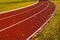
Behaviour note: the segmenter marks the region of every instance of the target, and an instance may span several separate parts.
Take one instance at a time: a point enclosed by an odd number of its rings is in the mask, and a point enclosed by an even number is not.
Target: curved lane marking
[[[28,20],[29,19],[33,17],[34,17],[42,12],[48,8],[49,4],[49,2],[47,2],[48,4],[44,9],[37,13],[25,19],[14,24],[5,28],[0,30],[0,32],[4,31],[16,25]]]
[[[40,30],[45,26],[43,25],[46,25],[50,19],[54,16],[55,13],[57,8],[56,9],[56,4],[55,6],[55,10],[49,19],[37,30],[30,36],[25,40],[28,40],[33,36]]]
[[[42,1],[41,5],[29,10],[21,13],[19,14],[12,15],[7,17],[1,18],[0,20],[2,20],[12,17],[22,14],[25,14],[23,13],[28,12],[37,8],[43,5],[45,3]]]

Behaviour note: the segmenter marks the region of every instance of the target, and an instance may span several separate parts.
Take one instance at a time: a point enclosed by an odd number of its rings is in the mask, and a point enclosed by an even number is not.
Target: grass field
[[[35,0],[0,0],[0,3],[12,2],[24,1],[37,1]]]
[[[0,3],[0,12],[6,11],[19,8],[29,5],[35,3],[35,1],[33,2],[10,2],[6,3],[8,2],[4,3]]]
[[[44,28],[44,29],[38,32],[32,39],[35,40],[60,40],[60,1],[51,1],[54,2],[56,4],[57,10],[54,16],[48,23]]]

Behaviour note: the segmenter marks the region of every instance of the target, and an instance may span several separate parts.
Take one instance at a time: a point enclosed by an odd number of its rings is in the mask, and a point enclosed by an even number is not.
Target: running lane
[[[48,1],[46,1],[44,2],[44,5],[41,6],[33,10],[28,12],[17,16],[16,16],[6,19],[0,21],[1,22],[2,21],[2,23],[3,23],[3,21],[6,23],[5,21],[9,21],[8,24],[9,24],[10,20],[11,20],[11,22],[13,22],[12,24],[10,24],[10,26],[11,28],[2,31],[2,30],[0,30],[0,40],[26,40],[26,39],[29,40],[33,36],[34,33],[38,32],[36,30],[38,30],[39,28],[43,28],[41,27],[54,13],[53,13],[55,11],[55,5],[52,3]],[[15,20],[15,22],[13,20],[11,20],[11,18]],[[2,26],[1,27],[3,27],[3,24],[1,24]],[[14,19],[15,17],[16,19]],[[9,26],[6,26],[9,27]],[[37,10],[35,11],[35,10]],[[19,16],[21,16],[19,17]],[[6,20],[4,21],[4,20]],[[30,12],[30,13],[29,13]],[[17,18],[16,17],[17,17]],[[2,28],[1,29],[2,29]]]
[[[32,10],[39,5],[42,5],[43,3],[43,1],[39,2],[41,3],[36,2],[35,6],[34,4],[29,7],[24,8],[19,10],[16,10],[9,12],[1,14],[0,15],[0,20],[3,19],[7,18],[8,17],[14,16],[15,15],[19,15],[19,14],[27,12]]]
[[[46,7],[47,3],[48,2],[43,2],[43,5],[39,6],[41,5],[36,6],[33,10],[27,12],[14,16],[10,17],[6,19],[0,20],[0,24],[1,22],[0,27],[1,25],[0,30],[5,28],[18,22],[19,21],[21,21],[31,16],[32,15],[33,15],[40,11],[44,8]],[[40,8],[40,9],[39,10],[39,8]],[[37,9],[38,9],[38,10],[37,11]]]

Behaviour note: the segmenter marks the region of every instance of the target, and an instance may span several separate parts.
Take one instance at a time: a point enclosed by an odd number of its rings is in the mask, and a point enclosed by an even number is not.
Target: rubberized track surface
[[[39,27],[41,29],[43,24],[47,22],[46,21],[55,13],[53,13],[55,10],[55,5],[52,3],[48,1],[42,1],[32,6],[22,9],[10,12],[4,13],[6,14],[1,14],[0,17],[0,40],[29,40],[35,33],[39,31]]]

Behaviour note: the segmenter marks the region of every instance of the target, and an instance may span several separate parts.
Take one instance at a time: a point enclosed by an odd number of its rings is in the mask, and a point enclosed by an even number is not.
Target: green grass
[[[36,40],[60,40],[60,1],[51,1],[54,2],[56,4],[57,10],[55,14],[51,20],[49,22],[44,28],[43,30],[39,31],[39,33],[34,36],[33,39]]]
[[[24,1],[22,0],[0,0],[0,3],[9,2],[21,1]]]
[[[35,1],[33,2],[18,2],[6,3],[0,3],[0,12],[6,11],[19,8],[29,5],[35,3]]]
[[[16,2],[20,1],[18,2],[25,1],[30,1],[28,2],[32,1],[30,2],[35,1],[37,0],[0,0],[0,3],[12,2]]]

